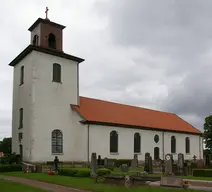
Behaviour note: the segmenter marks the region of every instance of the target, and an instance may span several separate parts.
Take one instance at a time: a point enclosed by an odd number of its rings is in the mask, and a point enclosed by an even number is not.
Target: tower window
[[[56,63],[54,63],[53,66],[53,82],[61,82],[61,65]]]
[[[54,49],[56,49],[56,39],[55,35],[54,35],[51,33],[50,32],[48,39],[48,47]]]
[[[19,141],[20,143],[23,138],[23,133],[19,133],[18,135],[19,139]]]
[[[38,43],[39,39],[38,35],[35,35],[33,39],[33,44],[34,46],[38,46]]]
[[[20,85],[24,84],[24,66],[21,66],[20,73]]]
[[[23,128],[23,108],[20,108],[19,111],[19,128]]]

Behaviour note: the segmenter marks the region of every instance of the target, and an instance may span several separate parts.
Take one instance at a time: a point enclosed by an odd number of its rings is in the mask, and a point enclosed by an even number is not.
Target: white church
[[[134,154],[138,154],[138,160],[144,160],[146,151],[150,153],[153,159],[163,159],[167,153],[173,154],[174,159],[177,159],[177,154],[183,152],[185,159],[191,159],[194,155],[199,159],[203,159],[203,140],[201,132],[175,114],[116,103],[90,98],[79,96],[79,66],[84,60],[84,59],[68,54],[63,51],[63,32],[64,26],[51,21],[47,18],[45,19],[39,18],[34,22],[32,26],[28,29],[31,33],[30,45],[25,48],[9,65],[13,67],[13,98],[12,121],[12,151],[20,155],[23,161],[32,162],[41,162],[52,161],[56,155],[62,162],[79,161],[90,162],[91,154],[95,152],[103,158],[124,159],[132,159]]]

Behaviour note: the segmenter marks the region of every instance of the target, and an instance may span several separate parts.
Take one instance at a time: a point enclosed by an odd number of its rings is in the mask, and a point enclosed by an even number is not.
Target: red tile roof
[[[164,112],[143,108],[116,103],[100,100],[89,98],[84,97],[80,97],[80,106],[72,105],[72,108],[76,110],[87,122],[100,123],[105,124],[120,125],[128,127],[130,126],[133,127],[148,128],[158,130],[181,132],[197,134],[202,134],[201,132],[175,114],[173,113]]]

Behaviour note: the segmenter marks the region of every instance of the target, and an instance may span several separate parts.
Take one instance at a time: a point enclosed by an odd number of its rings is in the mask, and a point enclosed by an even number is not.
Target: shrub
[[[77,170],[77,173],[73,176],[78,177],[89,177],[90,175],[90,169],[81,169],[80,171],[80,168],[78,172]]]
[[[130,159],[117,159],[115,162],[115,166],[118,167],[123,164],[128,164],[126,165],[130,166],[132,160]]]
[[[73,168],[74,169],[70,168],[64,168],[60,170],[59,170],[58,174],[60,175],[67,176],[72,176],[72,177],[76,174],[78,170]]]
[[[208,169],[195,169],[197,170],[193,170],[193,176],[196,177],[212,177],[212,170],[210,169],[206,170]]]
[[[20,165],[14,164],[12,165],[0,165],[0,170],[1,174],[3,172],[13,172],[22,171],[22,166]]]
[[[64,176],[79,177],[89,177],[90,175],[90,169],[88,168],[64,168],[60,170],[59,170],[58,174]],[[97,173],[102,176],[108,174],[112,173],[111,172],[110,170],[103,168],[101,168],[97,170]]]
[[[99,168],[97,171],[98,175],[102,176],[105,175],[111,174],[111,170],[109,169],[103,168]]]

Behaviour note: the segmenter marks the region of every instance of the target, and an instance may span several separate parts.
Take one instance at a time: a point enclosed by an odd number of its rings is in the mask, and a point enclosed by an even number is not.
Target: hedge
[[[12,164],[14,165],[0,165],[0,170],[1,174],[3,172],[13,172],[22,171],[22,165]]]
[[[64,176],[79,177],[90,177],[90,169],[88,168],[64,168],[60,170],[59,170],[58,174]],[[105,175],[109,174],[112,172],[109,169],[101,168],[97,170],[97,173],[102,176]]]
[[[115,166],[118,167],[123,164],[127,164],[129,167],[131,165],[131,161],[133,160],[130,159],[117,159],[115,162]]]
[[[196,177],[212,177],[212,170],[211,169],[205,170],[207,169],[196,169],[194,170],[193,171],[193,176]]]

